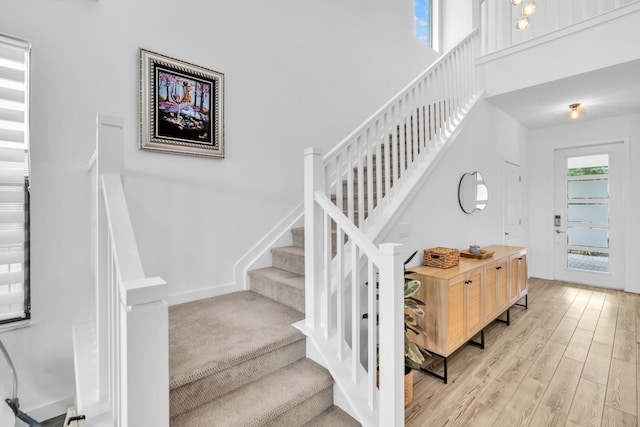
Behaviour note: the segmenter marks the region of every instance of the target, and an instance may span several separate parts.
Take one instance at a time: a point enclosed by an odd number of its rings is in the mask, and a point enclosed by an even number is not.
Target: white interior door
[[[624,164],[624,143],[613,143],[578,148],[555,150],[555,218],[549,218],[555,238],[555,279],[618,289],[624,288],[624,202],[623,198]]]
[[[508,162],[504,162],[504,178],[503,182],[504,188],[504,238],[503,240],[505,245],[522,245],[522,185],[519,165]]]

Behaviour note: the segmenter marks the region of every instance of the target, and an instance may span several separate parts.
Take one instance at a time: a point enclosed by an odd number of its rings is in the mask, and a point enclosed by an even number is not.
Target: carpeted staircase
[[[243,426],[359,426],[360,424],[333,404],[333,379],[325,369],[305,357],[305,337],[290,325],[304,318],[305,296],[304,228],[293,228],[292,232],[292,246],[272,248],[272,266],[249,271],[250,290],[169,307],[170,373],[170,403],[171,425],[176,427]],[[346,180],[342,182],[343,208],[347,216],[348,184]],[[355,168],[352,194],[357,205],[358,180]],[[363,189],[366,195],[368,186],[365,167]],[[332,251],[336,252],[335,234],[332,243]],[[373,206],[378,204],[377,196],[374,192]],[[358,213],[354,212],[354,222],[358,224]],[[396,165],[401,166],[399,151]],[[369,215],[365,208],[364,219]],[[335,194],[331,200],[336,203]]]
[[[304,235],[302,228],[292,229],[293,245],[272,250],[273,266],[249,272],[251,290],[169,307],[170,371],[170,401],[171,425],[176,427],[243,426],[360,426],[356,421],[333,404],[333,380],[328,371],[305,357],[305,336],[290,325],[304,318]]]

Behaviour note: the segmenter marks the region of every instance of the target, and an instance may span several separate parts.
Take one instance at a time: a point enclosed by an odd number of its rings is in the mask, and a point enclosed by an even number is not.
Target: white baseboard
[[[248,271],[252,269],[267,267],[271,266],[272,261],[271,256],[270,249],[274,247],[281,246],[290,245],[292,238],[289,232],[294,227],[303,225],[304,204],[300,203],[279,223],[270,231],[243,256],[234,266],[235,280],[240,289],[249,290],[249,285],[247,275]]]
[[[531,271],[531,269],[528,273],[528,277],[531,278],[537,278],[547,280],[554,280],[553,274],[549,274],[545,272],[535,271]]]
[[[283,246],[291,243],[291,237],[290,232],[291,228],[302,225],[304,209],[302,202],[279,223],[270,231],[243,256],[240,259],[234,266],[234,283],[208,287],[180,293],[172,294],[168,296],[168,305],[175,305],[249,289],[247,277],[248,271],[252,269],[271,266],[271,258],[270,249],[277,246]]]
[[[35,408],[31,408],[21,407],[20,409],[34,419],[41,422],[67,413],[67,409],[74,406],[74,396],[70,396],[65,398],[57,400]],[[16,427],[23,427],[28,425],[20,420],[16,420]]]
[[[235,283],[198,289],[186,292],[174,294],[168,296],[168,303],[170,306],[218,296],[243,290],[244,289]]]

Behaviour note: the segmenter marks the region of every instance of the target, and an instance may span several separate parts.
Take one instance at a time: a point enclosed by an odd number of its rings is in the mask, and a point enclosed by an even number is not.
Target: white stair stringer
[[[357,383],[353,382],[351,376],[351,361],[350,352],[345,352],[345,359],[340,361],[336,355],[337,341],[334,333],[332,337],[326,340],[321,331],[313,331],[307,328],[304,320],[292,324],[306,336],[306,354],[308,358],[326,368],[331,374],[334,380],[334,405],[340,408],[364,426],[373,426],[378,425],[378,408],[372,411],[369,407],[367,400],[367,373],[361,365]]]

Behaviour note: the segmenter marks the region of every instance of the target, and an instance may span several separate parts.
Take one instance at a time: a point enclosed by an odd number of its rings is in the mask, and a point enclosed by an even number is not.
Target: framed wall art
[[[140,114],[141,126],[140,149],[180,154],[220,158],[224,158],[224,74],[146,50],[140,48]]]

